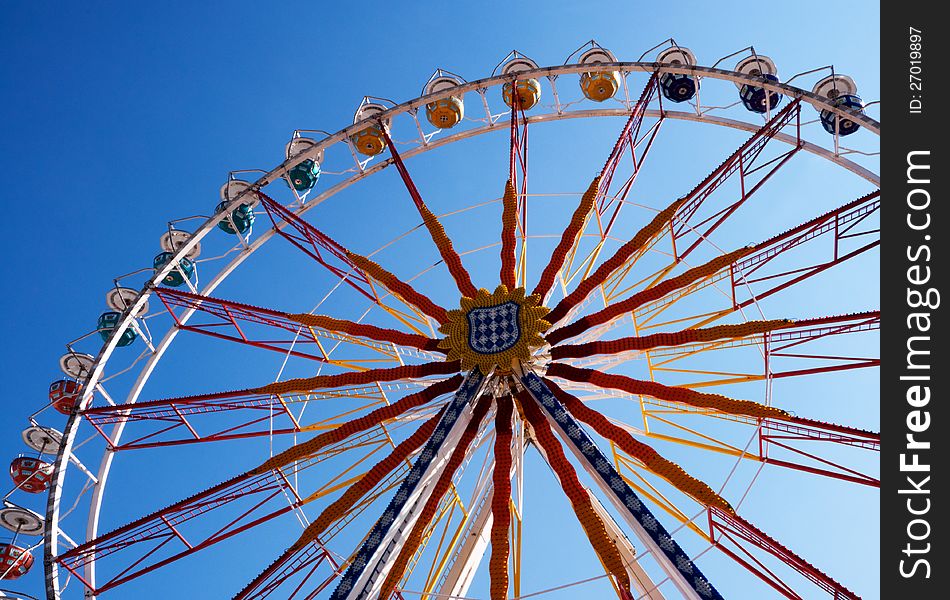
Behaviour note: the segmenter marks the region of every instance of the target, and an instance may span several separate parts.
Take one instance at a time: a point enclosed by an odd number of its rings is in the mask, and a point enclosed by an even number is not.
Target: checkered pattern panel
[[[483,354],[493,354],[505,351],[513,347],[519,340],[521,333],[519,322],[520,305],[514,302],[507,302],[496,306],[472,309],[468,314],[469,330],[469,345],[476,352]]]

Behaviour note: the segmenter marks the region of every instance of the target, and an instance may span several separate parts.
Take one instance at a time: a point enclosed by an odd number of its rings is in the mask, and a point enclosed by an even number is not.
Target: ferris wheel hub
[[[539,294],[527,295],[524,287],[519,287],[509,291],[505,285],[499,285],[493,293],[483,288],[478,290],[474,298],[462,297],[459,310],[448,311],[448,320],[438,330],[448,336],[439,343],[440,348],[448,350],[447,361],[460,360],[462,369],[467,370],[477,367],[484,373],[497,372],[506,373],[510,371],[512,360],[529,361],[534,350],[545,344],[541,334],[552,326],[543,318],[550,310],[541,305],[542,298]]]

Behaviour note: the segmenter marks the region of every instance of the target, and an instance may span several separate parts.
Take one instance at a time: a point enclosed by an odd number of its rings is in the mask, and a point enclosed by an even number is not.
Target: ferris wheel
[[[367,95],[359,104],[352,124],[334,133],[302,129],[293,133],[276,168],[231,172],[210,214],[172,220],[159,240],[160,252],[141,269],[117,278],[92,332],[68,344],[46,405],[31,416],[0,517],[11,536],[0,544],[0,580],[28,581],[42,552],[47,599],[129,597],[134,593],[180,594],[184,576],[192,597],[361,599],[605,597],[661,599],[733,597],[720,582],[739,576],[753,598],[858,598],[859,582],[837,580],[834,565],[816,565],[742,508],[773,481],[822,481],[870,501],[877,486],[878,434],[855,423],[832,421],[817,403],[804,404],[792,395],[874,372],[879,312],[865,304],[874,291],[854,283],[877,276],[861,266],[879,247],[878,123],[851,78],[827,66],[780,80],[777,62],[749,47],[702,67],[691,50],[669,39],[628,63],[592,40],[552,67],[513,50],[486,78],[470,81],[446,69],[435,70],[418,98],[400,103]],[[576,532],[570,553],[585,554],[596,569],[583,578],[552,560],[527,588],[532,513],[552,514],[551,536]],[[427,191],[455,175],[428,172],[449,151],[496,168],[476,169],[488,194]],[[809,199],[788,212],[761,203],[798,194]],[[599,151],[577,132],[610,132]],[[559,492],[538,497],[531,488],[545,476]],[[813,519],[799,519],[793,526],[820,538]],[[676,168],[659,169],[656,154],[665,152]],[[560,136],[557,165],[544,154]],[[583,177],[585,189],[551,190]],[[555,184],[536,184],[543,168]],[[863,191],[843,198],[838,187]]]

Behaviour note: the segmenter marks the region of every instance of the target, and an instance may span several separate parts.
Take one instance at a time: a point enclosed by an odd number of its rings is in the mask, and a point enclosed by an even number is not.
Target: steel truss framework
[[[405,507],[384,529],[390,549],[366,562],[380,567],[351,592],[338,586],[341,573],[361,570],[359,553],[338,557],[327,545],[367,508],[405,486],[413,471],[433,459],[417,446],[402,453],[390,430],[423,421],[445,424],[447,400],[427,404],[400,415],[389,415],[390,394],[418,391],[443,380],[450,371],[424,371],[445,358],[430,337],[443,312],[419,299],[411,286],[345,248],[301,218],[308,205],[285,207],[259,190],[287,172],[288,162],[263,177],[252,189],[274,226],[259,242],[278,234],[395,318],[412,333],[391,332],[358,323],[331,322],[211,297],[214,287],[247,256],[240,257],[200,293],[149,286],[127,313],[125,327],[149,294],[159,298],[175,324],[155,353],[155,361],[179,331],[192,332],[338,367],[367,377],[346,385],[346,378],[242,391],[140,402],[135,390],[126,404],[94,406],[90,390],[69,423],[54,477],[46,542],[49,597],[60,598],[58,569],[65,569],[97,595],[290,513],[303,515],[302,506],[372,482],[349,508],[255,579],[238,598],[311,598],[336,586],[333,598],[350,598],[381,587],[398,596],[429,545],[435,548],[423,591],[463,594],[488,543],[481,543],[502,509],[492,504],[491,464],[482,467],[478,494],[466,503],[455,490],[453,475],[427,471],[415,496],[402,497]],[[664,109],[657,81],[664,71],[742,82],[743,75],[714,69],[621,63],[582,68],[573,64],[518,75],[555,77],[583,71],[653,71],[638,100],[619,112],[629,118],[601,173],[591,211],[584,213],[579,232],[592,232],[595,249],[581,253],[578,234],[570,240],[556,279],[564,298],[552,311],[551,343],[583,344],[629,323],[639,338],[673,328],[694,332],[878,246],[875,229],[862,229],[880,206],[877,191],[739,253],[667,291],[663,287],[713,233],[800,151],[823,152],[802,138],[801,103],[841,112],[806,92],[780,84],[764,84],[792,98],[718,167],[675,206],[670,218],[629,253],[599,262],[628,195],[665,118],[683,118]],[[694,404],[703,387],[878,366],[877,358],[843,356],[824,349],[840,335],[873,331],[880,325],[878,312],[811,318],[765,331],[564,360],[565,366],[606,368],[635,356],[646,359],[652,380],[662,381],[664,373],[694,377],[677,387],[690,392],[684,398],[618,390],[640,401],[645,435],[864,485],[878,485],[877,479],[823,456],[820,447],[838,445],[876,452],[880,441],[876,433],[789,415],[765,416]],[[65,465],[79,421],[88,421],[107,441],[110,457],[118,451],[310,431],[329,436],[368,415],[381,416],[338,440],[278,464],[268,463],[105,534],[91,529],[87,541],[61,551],[56,526]],[[768,554],[837,598],[857,596],[729,509],[708,504],[708,529],[688,526],[787,598],[802,597],[763,557]],[[527,285],[528,124],[549,119],[528,116],[516,102],[511,114],[509,180],[515,190],[517,246],[502,244],[502,280]],[[641,477],[652,468],[611,439],[613,473],[623,479],[626,492],[606,478],[599,491],[612,500],[640,495],[687,523],[684,513]],[[683,559],[666,549],[665,539],[627,522],[679,591],[688,597],[706,597],[703,584],[684,576]],[[703,353],[745,347],[762,349],[762,372],[720,373],[691,366]],[[756,428],[759,451],[749,454],[678,421],[698,418],[730,421]],[[529,364],[511,393],[528,390],[566,446],[571,447],[574,421],[567,421],[541,388],[533,389]],[[348,469],[305,496],[289,480],[309,468],[339,456],[358,456]],[[636,561],[612,572],[609,550],[591,539],[619,596],[628,598],[631,582],[639,593],[652,594]],[[689,318],[669,317],[680,300],[726,285],[726,305]],[[538,444],[540,421],[514,417],[514,463],[504,464],[506,474],[518,481],[524,447]],[[293,411],[295,403],[358,399],[347,411],[313,423],[303,423]],[[511,566],[515,594],[519,594],[520,507],[513,497],[502,506],[513,517],[502,530],[512,545]],[[360,171],[360,178],[395,164],[421,214],[427,209],[391,140],[391,159]],[[438,460],[463,467],[494,430],[488,428],[455,458],[449,442]],[[602,382],[556,376],[566,390],[618,395]],[[669,245],[669,265],[643,274],[636,265],[663,242]],[[714,192],[729,180],[739,181],[740,196],[722,206],[713,206]],[[795,250],[831,240],[831,256],[817,263],[809,252],[795,264]],[[345,139],[365,124],[357,124],[329,137],[295,162]],[[92,391],[116,343],[104,346],[86,387]],[[401,104],[384,115],[413,114],[438,94]],[[498,78],[463,85],[461,91],[479,93],[510,80]],[[632,168],[612,194],[613,176],[628,153]],[[215,225],[212,219],[178,250],[182,256]],[[563,483],[572,469],[551,459],[549,446],[542,450]],[[375,379],[383,370],[416,369],[411,377]],[[601,469],[578,447],[577,461],[593,474]],[[678,427],[678,435],[661,434],[649,426],[652,421]],[[394,468],[370,482],[374,469],[388,459]],[[876,121],[843,113],[876,133]],[[500,398],[479,391],[465,401],[477,411],[476,398]],[[787,151],[769,155],[774,139],[791,146]],[[621,531],[602,511],[599,520],[608,531]],[[526,397],[517,401],[524,415],[536,410]],[[786,361],[807,361],[808,367],[775,368]],[[450,248],[439,246],[447,265],[456,264]],[[464,420],[445,439],[459,440]],[[850,170],[874,180],[868,172],[850,162]]]

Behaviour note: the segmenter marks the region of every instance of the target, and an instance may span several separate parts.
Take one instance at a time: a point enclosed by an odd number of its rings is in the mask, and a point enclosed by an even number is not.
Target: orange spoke
[[[630,579],[622,558],[614,542],[610,537],[603,522],[593,506],[587,491],[580,482],[574,469],[566,457],[560,443],[554,435],[539,406],[526,390],[521,390],[517,395],[518,401],[526,419],[532,427],[536,441],[546,456],[572,506],[575,513],[591,544],[605,566],[615,579],[617,587],[630,595]]]
[[[591,183],[588,189],[584,194],[569,223],[563,232],[561,238],[541,276],[537,285],[532,293],[545,296],[551,288],[571,248],[576,242],[597,199],[601,178],[599,174]]]
[[[378,463],[365,474],[361,479],[350,487],[342,496],[327,507],[321,513],[304,532],[294,546],[299,547],[309,541],[314,540],[328,527],[350,510],[355,503],[378,484],[387,475],[407,460],[413,452],[419,448],[430,438],[441,418],[443,411],[440,410],[437,414],[430,418],[409,437],[394,448],[390,455]]]
[[[383,328],[367,324],[358,323],[348,320],[335,318],[323,315],[317,315],[306,313],[298,314],[284,314],[288,319],[309,326],[371,339],[382,342],[389,342],[397,345],[413,347],[423,350],[439,352],[438,345],[439,340],[416,334],[403,332],[388,328]]]
[[[761,418],[774,418],[780,420],[791,420],[791,416],[787,411],[752,401],[734,399],[718,394],[705,393],[681,387],[671,387],[654,382],[635,379],[622,375],[605,373],[593,370],[575,367],[561,363],[551,363],[546,374],[551,377],[559,377],[573,381],[590,383],[599,387],[621,390],[633,394],[641,394],[660,399],[730,414],[743,415]]]
[[[418,378],[427,376],[455,374],[459,371],[460,363],[456,361],[447,362],[443,361],[438,361],[417,365],[411,365],[382,369],[374,369],[358,372],[349,372],[331,375],[320,375],[308,378],[299,378],[276,382],[261,387],[249,389],[242,392],[228,392],[227,394],[259,393],[264,394],[283,394],[307,392],[317,389],[322,389],[365,384],[373,382],[384,382],[410,378]]]
[[[572,323],[551,332],[545,338],[553,345],[580,334],[595,326],[606,323],[623,314],[630,312],[647,303],[658,299],[676,290],[691,284],[701,278],[708,277],[739,260],[753,251],[754,247],[750,246],[715,258],[702,265],[690,269],[682,274],[644,290],[622,301],[611,305],[595,313],[586,316]]]
[[[490,537],[491,553],[489,564],[490,582],[490,600],[506,600],[509,587],[509,575],[508,564],[510,552],[509,531],[511,520],[511,476],[512,454],[511,450],[513,405],[512,398],[506,395],[498,398],[496,402],[497,410],[495,421],[495,435],[494,452],[495,462],[493,474],[492,525]]]
[[[370,279],[375,279],[420,311],[438,320],[440,315],[444,315],[444,310],[438,307],[411,287],[366,257],[353,253],[321,231],[315,228],[292,211],[262,193],[258,192],[262,204],[270,216],[278,233],[348,284],[374,302],[385,307]],[[278,227],[278,219],[290,226],[288,228]],[[377,273],[386,277],[378,277]],[[296,234],[289,230],[295,230]]]
[[[575,417],[591,426],[599,435],[617,444],[624,452],[640,461],[651,471],[665,479],[677,488],[706,506],[717,506],[732,513],[730,504],[704,482],[691,476],[679,465],[663,457],[652,447],[635,439],[629,432],[611,422],[601,413],[590,408],[575,396],[566,392],[548,378],[545,382],[557,398]]]
[[[343,440],[353,435],[388,421],[413,408],[423,405],[439,396],[456,390],[461,384],[463,377],[458,375],[432,385],[418,392],[406,396],[394,403],[374,410],[366,415],[344,423],[332,430],[322,433],[307,441],[298,444],[272,457],[258,468],[264,470],[271,470],[314,453],[326,446]]]
[[[761,320],[732,325],[722,325],[698,329],[688,329],[675,332],[650,334],[645,336],[634,336],[612,340],[596,341],[583,344],[559,346],[551,349],[552,359],[577,358],[603,354],[613,354],[636,350],[647,350],[660,346],[677,346],[697,342],[708,342],[729,338],[739,338],[793,326],[794,322],[788,319],[778,319],[774,320]]]
[[[423,221],[460,291],[464,296],[473,297],[477,291],[468,272],[464,267],[460,258],[445,230],[435,214],[430,210],[421,197],[387,131],[382,128],[386,143],[390,150],[394,164],[403,180],[412,199],[422,217]]]
[[[389,598],[394,591],[399,581],[403,576],[410,560],[420,546],[424,533],[438,509],[443,497],[452,484],[455,473],[466,457],[469,447],[479,432],[481,423],[491,405],[491,395],[485,395],[476,403],[471,420],[466,427],[437,481],[409,535],[403,543],[400,551],[381,588],[379,599]]]
[[[602,284],[614,271],[622,266],[627,260],[655,238],[662,228],[669,224],[676,212],[686,200],[682,198],[675,201],[657,215],[630,240],[626,243],[609,259],[602,263],[592,275],[584,280],[549,313],[548,320],[552,323],[556,323],[565,317],[572,308],[581,302],[598,286]]]
[[[515,231],[517,224],[517,193],[510,179],[506,182],[503,200],[502,227],[501,240],[501,268],[500,275],[502,283],[510,289],[516,288],[516,261],[515,257],[516,241]]]
[[[346,256],[361,270],[368,276],[378,281],[393,293],[426,314],[433,318],[440,324],[444,323],[446,319],[446,310],[432,302],[429,298],[418,292],[410,285],[406,283],[370,259],[347,251]]]
[[[235,596],[235,600],[248,597],[249,593],[271,578],[298,553],[311,542],[319,542],[319,536],[352,509],[356,503],[378,485],[391,473],[402,464],[431,437],[442,416],[444,409],[429,419],[404,441],[397,445],[388,456],[376,464],[357,481],[347,488],[343,495],[324,509],[316,519],[307,526],[298,539],[275,561]]]

